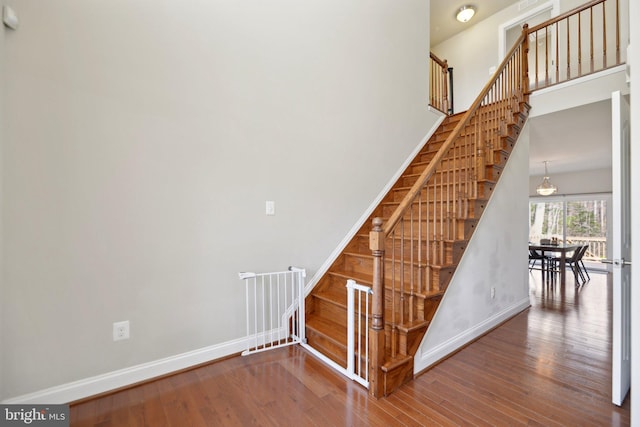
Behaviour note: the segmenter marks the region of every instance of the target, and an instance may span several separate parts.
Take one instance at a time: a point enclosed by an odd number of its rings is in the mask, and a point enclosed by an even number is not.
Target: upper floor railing
[[[621,42],[624,38],[620,21],[620,0],[593,0],[587,3],[531,28],[524,26],[529,42],[528,65],[529,91],[534,91],[620,65],[625,62]],[[431,52],[430,57],[430,105],[446,114],[452,113],[453,98],[451,73],[446,60],[441,60]]]
[[[610,68],[622,64],[620,13],[619,0],[594,0],[531,28],[525,27],[530,47],[529,54],[529,77],[531,90],[540,89]]]

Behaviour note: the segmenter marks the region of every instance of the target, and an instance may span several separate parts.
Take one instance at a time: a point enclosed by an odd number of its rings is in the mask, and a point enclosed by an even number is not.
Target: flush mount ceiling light
[[[544,196],[548,196],[553,194],[557,192],[557,187],[551,183],[548,175],[548,171],[547,167],[548,161],[544,161],[545,167],[545,174],[543,180],[541,184],[537,186],[536,190],[537,194]]]
[[[456,15],[456,19],[461,22],[464,23],[468,22],[474,15],[475,13],[475,7],[470,5],[466,5],[461,7],[458,11]]]

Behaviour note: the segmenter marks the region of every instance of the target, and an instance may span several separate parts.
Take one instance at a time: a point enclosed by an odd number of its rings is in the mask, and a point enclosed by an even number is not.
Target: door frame
[[[634,147],[640,147],[640,132],[634,132],[634,123],[640,124],[640,83],[640,67],[636,66],[629,67],[631,89],[630,93],[631,101],[631,162],[632,166],[631,171],[632,247],[640,248],[640,169],[640,151]],[[637,392],[631,394],[631,423],[637,422],[640,412],[640,339],[635,339],[632,331],[631,379],[631,388]],[[640,331],[640,281],[640,261],[632,252],[631,304],[632,330]],[[630,26],[630,45],[628,51],[628,64],[638,63],[640,59],[640,26]],[[640,3],[632,0],[629,4],[629,22],[636,22],[640,17]]]
[[[515,27],[521,27],[524,23],[541,14],[551,11],[551,16],[554,17],[559,15],[560,7],[560,0],[550,0],[498,26],[498,62],[502,61],[511,46],[506,46],[506,39],[507,31],[512,29]]]

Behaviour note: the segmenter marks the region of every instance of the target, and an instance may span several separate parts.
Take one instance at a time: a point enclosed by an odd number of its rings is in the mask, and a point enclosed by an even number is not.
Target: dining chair
[[[530,248],[529,253],[529,271],[533,270],[537,261],[540,261],[541,265],[540,269],[544,270],[546,257],[536,250]]]
[[[583,279],[585,274],[587,278],[585,281],[590,280],[590,276],[587,269],[585,265],[584,266],[583,258],[587,251],[589,247],[588,243],[587,245],[582,246],[577,262],[578,266],[581,270],[581,272],[584,272]]]
[[[584,284],[587,280],[582,272],[579,264],[581,257],[586,251],[583,246],[577,249],[572,253],[571,257],[565,259],[565,268],[570,267],[574,275],[576,286],[580,286]],[[555,266],[559,265],[561,258],[559,257],[552,257],[551,260],[552,265]]]

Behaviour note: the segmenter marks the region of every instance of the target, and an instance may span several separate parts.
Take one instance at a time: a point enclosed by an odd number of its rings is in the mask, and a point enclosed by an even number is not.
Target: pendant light
[[[547,168],[548,161],[544,161],[545,167],[545,174],[543,180],[541,184],[537,186],[536,190],[537,194],[544,196],[548,196],[553,194],[557,192],[557,187],[551,183],[548,174],[548,166]]]

